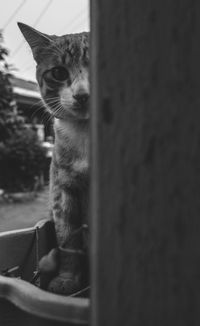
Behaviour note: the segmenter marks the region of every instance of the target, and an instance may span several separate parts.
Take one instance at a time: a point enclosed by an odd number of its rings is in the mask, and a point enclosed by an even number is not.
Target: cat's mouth
[[[47,103],[47,108],[51,115],[56,118],[62,120],[74,119],[75,120],[88,120],[90,115],[89,114],[89,99],[84,103],[80,103],[77,101],[70,101],[57,99],[59,98],[53,99],[46,98],[43,100]]]
[[[72,115],[75,119],[82,120],[88,120],[89,118],[89,112],[88,108],[83,107],[79,108],[75,107],[77,108],[75,108],[72,110],[70,110]]]
[[[51,114],[58,119],[63,120],[67,120],[70,118],[77,120],[88,120],[89,118],[89,105],[79,105],[77,104],[70,107],[66,107],[60,106],[59,110],[53,110],[51,107]]]
[[[73,114],[80,117],[85,118],[89,116],[89,106],[87,102],[86,104],[78,105],[80,104],[75,104],[70,110],[72,113]]]

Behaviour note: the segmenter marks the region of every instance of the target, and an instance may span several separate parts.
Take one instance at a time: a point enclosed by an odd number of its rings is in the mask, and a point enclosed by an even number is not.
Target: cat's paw
[[[55,248],[50,251],[48,255],[44,256],[39,262],[40,278],[40,287],[54,293],[66,295],[70,295],[83,289],[88,284],[89,272],[88,263],[87,242],[85,237],[88,233],[88,226],[82,225],[79,229],[74,231],[68,239],[68,243],[64,244],[69,247],[62,248],[64,247]],[[82,249],[78,249],[77,247],[73,247],[71,246],[77,244],[77,239],[78,241],[81,235],[82,237]]]
[[[58,273],[60,264],[59,261],[59,252],[58,248],[55,248],[51,250],[47,255],[43,256],[39,262],[39,269],[40,281],[39,283],[41,288],[46,290],[51,279],[55,277]]]
[[[57,272],[59,268],[59,250],[56,248],[55,248],[51,250],[47,255],[43,256],[39,262],[39,270],[43,273],[49,273],[53,274],[57,273]]]
[[[59,247],[59,254],[60,268],[58,273],[50,282],[47,289],[51,292],[59,294],[68,295],[81,290],[84,271],[84,268],[86,257],[85,253],[81,250],[71,249],[66,249]]]
[[[51,280],[48,286],[48,291],[58,294],[66,295],[70,295],[80,290],[81,288],[81,275],[75,274],[74,274],[71,272],[61,272],[61,273]]]

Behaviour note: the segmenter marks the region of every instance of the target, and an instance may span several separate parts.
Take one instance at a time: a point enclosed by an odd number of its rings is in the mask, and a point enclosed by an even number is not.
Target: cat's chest
[[[89,168],[88,159],[84,158],[80,159],[78,159],[73,162],[72,168],[75,173],[85,174],[88,173]]]
[[[58,162],[56,162],[62,166],[70,167],[70,170],[76,173],[87,173],[89,168],[89,147],[88,134],[87,130],[82,130],[68,123],[63,124],[59,123],[55,128],[56,133],[55,134],[56,139],[55,146],[55,151],[57,152]]]

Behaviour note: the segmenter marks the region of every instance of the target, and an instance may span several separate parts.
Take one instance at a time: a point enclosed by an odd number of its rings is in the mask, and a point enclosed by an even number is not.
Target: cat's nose
[[[82,105],[86,104],[89,98],[89,94],[85,93],[80,93],[82,94],[77,94],[73,96],[76,101],[81,105]]]

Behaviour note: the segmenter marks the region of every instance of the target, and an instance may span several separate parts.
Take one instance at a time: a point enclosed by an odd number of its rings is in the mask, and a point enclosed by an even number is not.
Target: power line
[[[8,19],[4,25],[2,29],[4,30],[9,25],[16,15],[21,9],[23,7],[27,0],[23,0],[19,5],[14,11],[10,17]]]
[[[49,1],[40,14],[33,25],[33,27],[36,27],[40,21],[41,19],[47,11],[48,10],[50,6],[53,1],[54,0],[49,0]]]
[[[65,31],[73,25],[82,15],[82,14],[86,12],[86,8],[85,8],[81,10],[71,21],[63,26],[58,32],[58,34],[59,34]]]
[[[73,32],[77,32],[75,31],[80,29],[80,27],[85,26],[86,22],[87,24],[87,19],[85,18],[80,21],[76,23],[78,24],[73,25],[73,27],[71,27],[71,32],[73,29]]]
[[[49,0],[48,2],[39,15],[33,25],[33,27],[36,27],[42,18],[46,13],[50,6],[53,1],[54,0]],[[25,40],[22,40],[19,44],[17,48],[14,51],[12,55],[12,57],[15,56],[24,44],[25,42]]]

